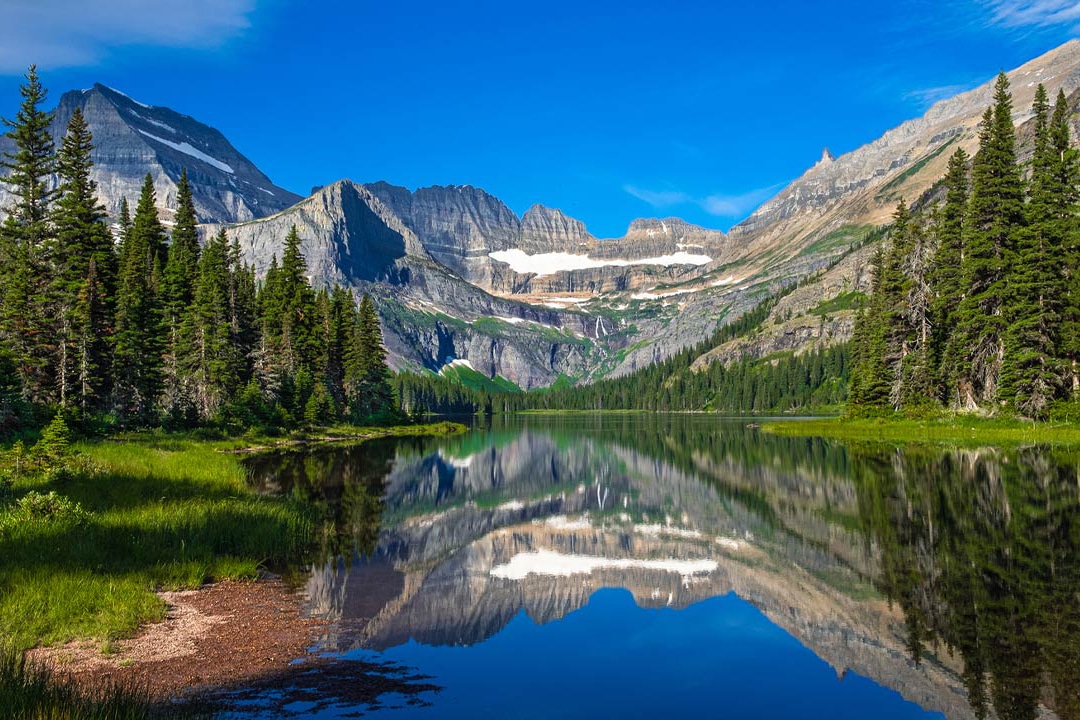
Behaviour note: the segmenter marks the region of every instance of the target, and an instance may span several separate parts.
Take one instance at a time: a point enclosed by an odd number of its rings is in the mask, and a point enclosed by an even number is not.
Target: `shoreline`
[[[779,421],[761,422],[761,430],[774,435],[792,437],[817,437],[843,442],[865,442],[890,444],[909,444],[951,447],[1015,447],[1033,445],[1044,445],[1067,449],[1080,448],[1080,424],[1057,421],[1027,422],[1016,420],[993,419],[972,415],[957,415],[953,417],[921,420],[902,418],[840,418],[805,420],[797,422]]]
[[[312,642],[323,621],[303,615],[304,597],[277,577],[251,581],[222,581],[191,590],[157,593],[168,607],[163,620],[144,624],[131,638],[106,642],[89,640],[75,641],[56,646],[39,646],[25,652],[29,661],[46,665],[58,679],[88,688],[108,682],[147,691],[153,702],[206,701],[222,688],[252,682],[290,667],[296,660],[314,658]]]
[[[252,581],[222,581],[191,590],[157,593],[169,605],[165,619],[143,625],[133,637],[109,643],[110,654],[103,654],[100,642],[77,641],[58,646],[32,648],[25,653],[28,661],[46,666],[56,681],[72,684],[91,695],[104,686],[126,688],[144,694],[153,706],[168,708],[171,715],[206,717],[225,710],[278,718],[292,702],[316,699],[328,705],[374,705],[386,692],[409,696],[414,704],[428,704],[424,696],[442,689],[429,678],[402,667],[321,654],[316,640],[326,621],[306,615],[306,596],[275,576]]]

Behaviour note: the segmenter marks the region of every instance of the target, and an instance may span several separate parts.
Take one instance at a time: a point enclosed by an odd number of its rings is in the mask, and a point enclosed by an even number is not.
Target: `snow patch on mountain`
[[[681,560],[677,559],[647,560],[629,558],[615,559],[582,555],[565,554],[547,550],[517,554],[507,563],[494,567],[490,572],[491,576],[515,580],[524,580],[528,575],[565,576],[581,574],[589,574],[600,569],[633,569],[656,570],[678,574],[683,577],[712,573],[719,567],[715,560]]]
[[[214,158],[185,142],[176,143],[156,136],[140,129],[139,133],[153,140],[180,152],[200,160],[222,171],[230,174],[234,174],[234,170],[227,164]]]
[[[134,99],[122,92],[111,87],[107,86],[103,86],[109,90],[117,95],[121,96],[125,98],[131,102],[139,106],[151,110],[152,106],[146,104],[138,101]]]
[[[712,261],[711,257],[704,255],[698,255],[680,251],[673,254],[655,257],[629,260],[623,259],[594,259],[588,256],[562,252],[542,253],[531,255],[520,249],[511,249],[492,252],[488,255],[494,260],[508,264],[515,272],[533,274],[538,277],[555,274],[559,272],[608,267],[623,267],[633,265],[658,265],[662,266],[683,265],[703,265]]]
[[[164,129],[176,135],[180,135],[179,131],[167,124],[144,116],[131,109],[126,110],[133,116],[144,122]]]

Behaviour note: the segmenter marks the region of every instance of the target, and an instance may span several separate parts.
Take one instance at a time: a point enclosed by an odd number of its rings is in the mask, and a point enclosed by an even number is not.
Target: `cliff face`
[[[148,106],[104,85],[96,84],[90,89],[64,93],[56,109],[51,131],[58,145],[75,108],[80,108],[93,135],[93,178],[98,184],[99,196],[110,213],[115,216],[124,197],[133,205],[137,201],[146,173],[153,177],[159,209],[168,220],[176,206],[177,183],[183,170],[187,169],[199,219],[203,221],[233,222],[254,219],[285,209],[301,199],[298,195],[276,186],[216,130],[168,108]],[[0,185],[0,208],[6,207],[12,199]],[[12,149],[12,141],[0,136],[0,151],[7,152]]]

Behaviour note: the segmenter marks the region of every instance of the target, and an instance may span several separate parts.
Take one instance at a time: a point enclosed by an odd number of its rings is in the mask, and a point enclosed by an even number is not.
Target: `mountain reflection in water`
[[[446,666],[447,677],[472,662],[480,669],[493,637],[534,637],[517,626],[523,612],[550,640],[571,627],[595,627],[601,607],[617,608],[632,624],[669,623],[670,643],[717,613],[743,618],[735,604],[755,608],[740,622],[780,628],[832,668],[832,679],[798,691],[806,718],[857,700],[833,698],[837,677],[853,687],[851,673],[871,680],[864,711],[875,716],[912,717],[909,703],[954,718],[981,717],[994,709],[1001,718],[1032,718],[1050,708],[1063,718],[1077,717],[1078,656],[1077,559],[1072,518],[1078,509],[1077,459],[1036,449],[1013,452],[876,449],[766,435],[741,424],[702,416],[633,416],[500,418],[461,437],[375,441],[351,448],[252,459],[253,480],[264,492],[291,493],[320,504],[326,519],[324,556],[307,583],[313,612],[330,622],[322,647],[337,653],[381,653],[438,677],[438,648],[477,648]],[[756,652],[780,669],[797,653],[738,640],[748,666]],[[433,701],[431,717],[450,716],[455,681],[442,677],[447,692]],[[599,600],[601,588],[620,588],[632,595],[634,607]],[[701,675],[721,691],[729,683],[696,664],[685,671]],[[573,613],[593,618],[590,624],[551,623]],[[662,607],[680,611],[662,620],[639,615]],[[611,639],[613,668],[625,662]],[[731,593],[740,598],[717,605],[711,599]],[[883,704],[891,689],[904,698]]]

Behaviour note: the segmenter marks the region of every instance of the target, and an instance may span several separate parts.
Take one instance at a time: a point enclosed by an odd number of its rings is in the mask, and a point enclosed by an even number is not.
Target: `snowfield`
[[[540,277],[561,272],[613,266],[622,267],[633,265],[658,265],[662,266],[685,265],[703,265],[712,261],[711,257],[704,255],[698,255],[680,251],[670,255],[632,260],[618,259],[594,259],[589,256],[560,252],[531,255],[519,249],[490,252],[489,256],[494,260],[508,264],[516,273],[530,273]]]
[[[227,164],[216,159],[185,142],[177,143],[158,137],[140,129],[138,132],[155,141],[180,152],[200,160],[218,169],[230,174],[234,174],[234,170]]]
[[[550,576],[568,576],[580,574],[588,574],[601,569],[635,569],[657,570],[674,573],[686,578],[696,575],[707,574],[715,571],[719,567],[716,561],[704,559],[694,560],[662,559],[664,560],[614,559],[584,555],[566,554],[545,550],[518,554],[507,563],[494,567],[490,572],[491,576],[521,581],[531,574]]]

